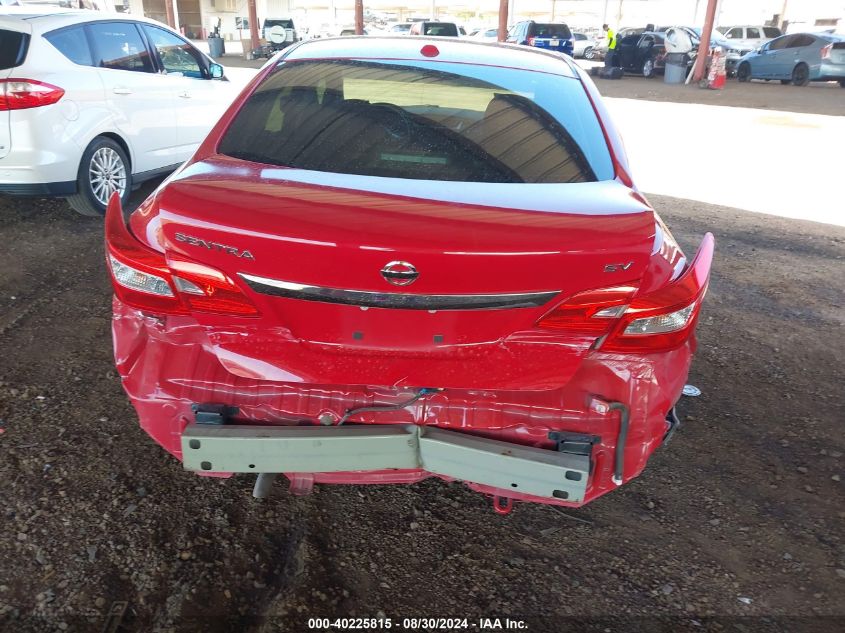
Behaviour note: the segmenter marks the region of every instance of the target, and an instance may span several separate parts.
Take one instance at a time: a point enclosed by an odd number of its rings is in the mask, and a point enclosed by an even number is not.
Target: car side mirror
[[[223,78],[224,74],[224,69],[221,65],[216,63],[212,63],[209,67],[209,72],[212,79],[219,79]]]

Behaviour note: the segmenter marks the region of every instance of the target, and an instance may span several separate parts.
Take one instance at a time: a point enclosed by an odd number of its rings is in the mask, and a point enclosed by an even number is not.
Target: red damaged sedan
[[[568,57],[526,48],[418,38],[313,40],[288,48],[265,67],[224,115],[194,156],[125,221],[116,197],[106,217],[107,260],[115,290],[113,328],[116,365],[145,430],[190,470],[214,476],[256,472],[259,496],[277,473],[288,476],[294,493],[309,493],[314,483],[413,483],[432,476],[459,481],[491,498],[497,511],[508,512],[514,500],[579,506],[636,477],[676,425],[675,411],[695,348],[694,330],[708,283],[714,240],[709,234],[689,261],[631,179],[622,143],[590,79]]]

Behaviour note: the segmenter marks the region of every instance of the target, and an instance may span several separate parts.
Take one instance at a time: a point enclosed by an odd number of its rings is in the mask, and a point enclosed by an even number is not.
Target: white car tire
[[[132,182],[130,162],[123,148],[111,138],[101,136],[94,139],[87,147],[81,158],[77,181],[77,193],[66,199],[73,210],[82,215],[93,217],[103,217],[108,203],[114,191],[120,194],[121,203],[125,206],[131,192]]]

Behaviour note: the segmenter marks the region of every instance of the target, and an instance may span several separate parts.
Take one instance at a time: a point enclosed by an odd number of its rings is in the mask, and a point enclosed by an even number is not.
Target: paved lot
[[[103,263],[101,222],[72,215],[61,202],[0,198],[4,245],[0,253],[0,446],[0,631],[100,630],[113,603],[127,602],[123,631],[305,631],[311,616],[507,616],[529,618],[532,631],[829,631],[845,629],[842,483],[843,469],[843,298],[845,294],[845,229],[653,194],[651,199],[689,254],[707,229],[717,235],[717,258],[700,328],[700,348],[690,377],[704,395],[681,402],[682,429],[669,446],[656,454],[642,478],[582,509],[562,512],[544,506],[520,506],[507,518],[494,514],[488,502],[458,486],[431,481],[408,487],[321,487],[310,497],[292,497],[280,483],[266,503],[250,498],[251,479],[209,480],[186,473],[142,432],[116,378],[110,355],[110,290]],[[628,141],[638,175],[648,181],[650,173],[632,140]],[[135,205],[150,191],[151,184],[136,194]]]

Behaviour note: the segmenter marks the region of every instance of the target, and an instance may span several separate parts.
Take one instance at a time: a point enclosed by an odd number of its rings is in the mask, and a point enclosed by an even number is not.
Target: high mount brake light
[[[5,111],[27,109],[49,105],[58,102],[65,93],[63,89],[48,83],[30,79],[18,79],[12,78],[0,80],[0,111]]]
[[[258,316],[258,311],[249,299],[231,279],[219,270],[182,258],[167,261],[164,255],[146,247],[133,236],[125,224],[118,195],[114,195],[107,208],[105,222],[105,236],[107,260],[112,277],[114,292],[121,301],[135,308],[157,314],[186,315],[193,311],[244,316]]]
[[[634,288],[617,287],[594,290],[575,295],[538,321],[537,327],[564,330],[575,333],[589,333],[601,337],[596,346],[601,351],[650,353],[673,349],[683,344],[692,333],[707,289],[714,248],[714,238],[709,232],[704,238],[695,257],[686,270],[674,281],[654,292],[640,296],[633,296]]]

